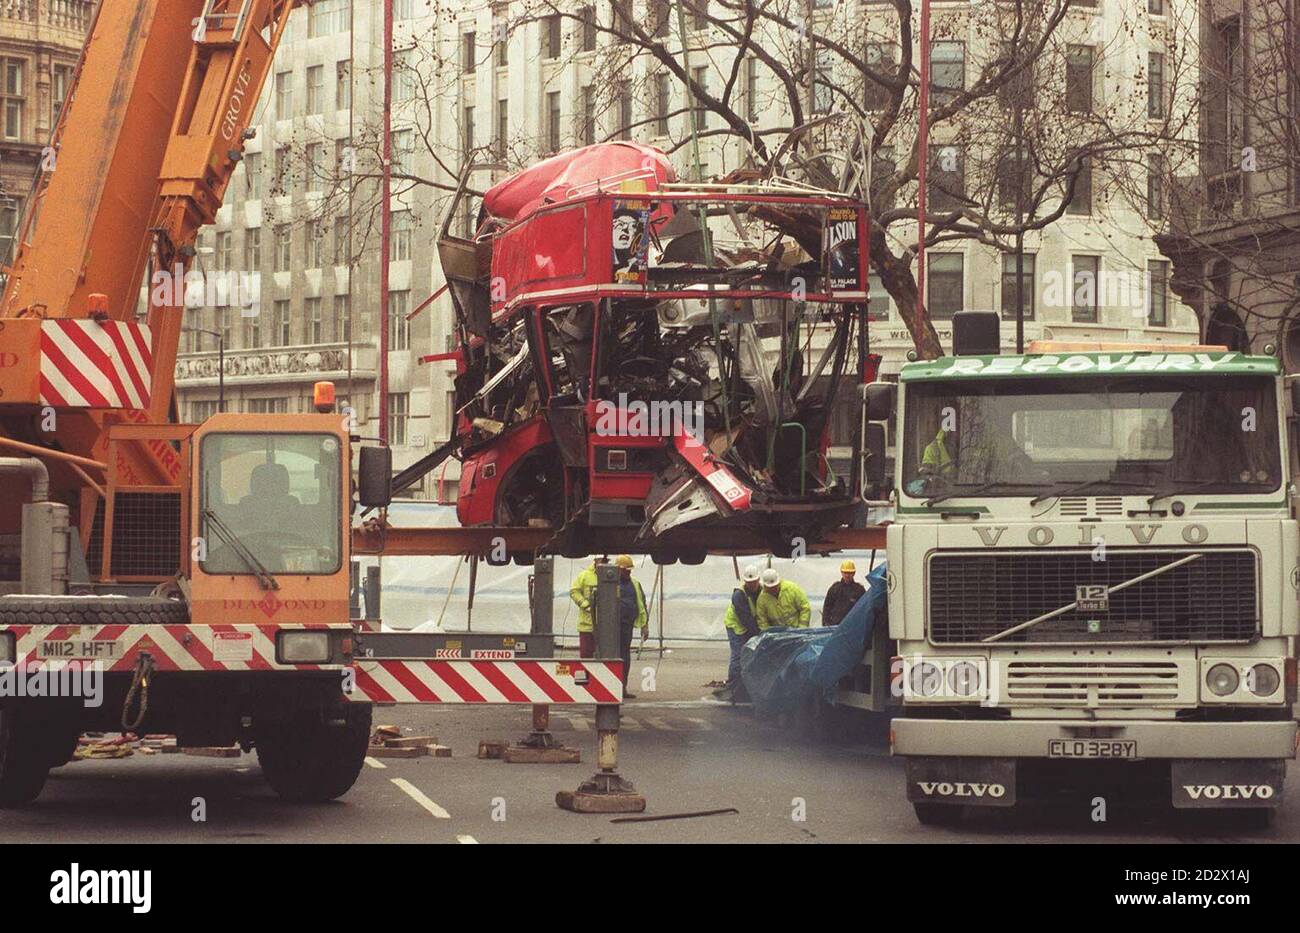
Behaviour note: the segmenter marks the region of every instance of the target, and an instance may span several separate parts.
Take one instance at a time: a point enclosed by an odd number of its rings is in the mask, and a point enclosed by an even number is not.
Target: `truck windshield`
[[[330,574],[341,567],[341,456],[338,438],[320,434],[221,434],[205,436],[200,449],[201,532],[207,551],[200,563],[206,573],[249,575],[255,572],[206,516],[211,512],[271,574]]]
[[[1040,380],[1012,379],[911,384],[906,390],[901,485],[908,495],[946,498],[962,496],[1041,496],[1045,494],[1136,495],[1263,492],[1278,488],[1281,478],[1275,389],[1272,379],[1252,376],[1187,379],[1154,376],[1129,379],[1071,378],[1049,386]]]

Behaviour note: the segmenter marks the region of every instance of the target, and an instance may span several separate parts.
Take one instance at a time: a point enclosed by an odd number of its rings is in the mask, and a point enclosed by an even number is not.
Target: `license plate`
[[[1048,758],[1117,759],[1136,759],[1136,740],[1066,739],[1049,739]]]
[[[122,647],[119,642],[111,640],[71,639],[69,640],[48,640],[40,642],[37,647],[36,657],[43,660],[114,660],[122,657]]]

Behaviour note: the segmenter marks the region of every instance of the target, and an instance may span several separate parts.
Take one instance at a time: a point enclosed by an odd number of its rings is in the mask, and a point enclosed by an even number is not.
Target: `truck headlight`
[[[279,654],[281,663],[323,663],[328,661],[330,656],[329,632],[325,631],[286,631],[279,635]]]
[[[913,666],[910,679],[911,688],[914,695],[924,697],[932,697],[938,694],[944,685],[944,677],[937,665],[927,661],[923,661]]]
[[[1259,697],[1268,697],[1277,692],[1281,682],[1281,678],[1277,670],[1270,665],[1261,663],[1253,666],[1247,678],[1247,686],[1253,694]]]
[[[974,696],[979,692],[981,685],[980,669],[973,661],[958,661],[950,667],[947,677],[947,684],[950,691],[954,694],[961,697],[969,697]]]
[[[901,685],[903,698],[912,702],[979,702],[988,695],[987,659],[963,657],[951,658],[939,657],[903,656],[894,660],[896,664],[901,663]]]
[[[1228,664],[1217,664],[1208,671],[1206,678],[1206,684],[1215,695],[1223,697],[1236,692],[1239,684],[1239,676],[1235,668]]]
[[[1279,658],[1260,659],[1256,657],[1228,658],[1210,657],[1201,659],[1202,684],[1201,702],[1216,704],[1225,703],[1238,705],[1263,704],[1279,704],[1287,701],[1283,673],[1287,668],[1287,660]]]

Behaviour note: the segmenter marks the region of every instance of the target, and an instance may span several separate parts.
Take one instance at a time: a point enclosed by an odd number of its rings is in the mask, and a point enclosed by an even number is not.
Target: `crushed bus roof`
[[[900,373],[900,382],[955,380],[973,377],[1022,378],[1119,374],[1197,374],[1237,375],[1258,374],[1274,376],[1281,374],[1280,362],[1274,357],[1251,355],[1235,352],[1155,352],[1143,350],[1121,351],[949,357],[905,364]]]

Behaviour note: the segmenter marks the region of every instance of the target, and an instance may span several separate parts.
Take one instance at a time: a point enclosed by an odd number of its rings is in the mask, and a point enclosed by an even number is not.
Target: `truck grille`
[[[1104,560],[1094,560],[1093,550],[1065,552],[939,553],[929,562],[929,635],[934,644],[976,642],[1076,601],[1078,586],[1102,584],[1110,588],[1197,552],[1107,549]],[[1258,629],[1256,556],[1251,550],[1205,550],[1199,559],[1110,594],[1108,611],[1069,611],[999,641],[1008,644],[1123,642],[1200,642],[1248,640]]]
[[[1180,699],[1179,664],[1173,661],[1011,661],[1006,664],[1005,696],[1008,701],[1059,706],[1081,705],[1090,707],[1177,704]]]

